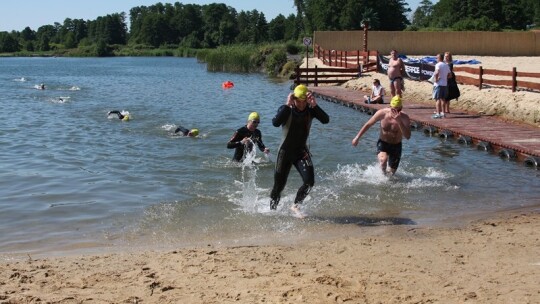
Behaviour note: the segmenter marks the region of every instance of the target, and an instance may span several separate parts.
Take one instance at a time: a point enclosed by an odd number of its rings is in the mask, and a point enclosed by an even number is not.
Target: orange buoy
[[[230,81],[225,81],[227,82],[223,82],[222,85],[223,88],[228,89],[234,87],[234,83]]]

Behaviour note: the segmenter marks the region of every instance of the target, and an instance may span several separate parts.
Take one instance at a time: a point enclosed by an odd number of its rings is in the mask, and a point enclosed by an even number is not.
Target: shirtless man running
[[[402,104],[400,96],[394,96],[391,101],[390,107],[378,110],[364,125],[352,141],[352,146],[357,146],[360,139],[365,132],[378,121],[381,121],[380,134],[377,146],[378,159],[384,174],[394,175],[399,165],[402,151],[402,139],[404,136],[407,140],[411,138],[410,119],[408,115],[402,112]],[[391,168],[387,173],[387,166]]]
[[[392,50],[390,54],[391,55],[389,60],[387,73],[390,81],[391,95],[393,97],[397,95],[402,97],[402,93],[404,85],[404,81],[403,78],[406,72],[405,70],[405,66],[401,58],[399,58],[396,50]]]

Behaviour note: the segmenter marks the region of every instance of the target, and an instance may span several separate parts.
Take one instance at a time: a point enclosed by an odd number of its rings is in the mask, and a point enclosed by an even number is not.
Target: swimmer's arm
[[[278,110],[272,121],[273,126],[278,127],[285,123],[286,120],[289,116],[291,112],[291,108],[290,107],[286,105],[282,105]]]
[[[406,75],[406,70],[405,65],[403,61],[404,60],[398,59],[400,60],[401,70],[401,75],[404,76]]]
[[[321,108],[317,105],[316,106],[312,108],[313,114],[314,112],[314,117],[318,119],[321,123],[325,124],[329,123],[329,117],[327,113]]]
[[[384,111],[377,111],[363,126],[359,131],[356,136],[352,141],[352,145],[355,146],[358,144],[359,140],[369,129],[372,126],[378,121],[384,118],[385,113],[382,112]]]
[[[175,131],[174,133],[183,132],[181,133],[185,136],[187,136],[189,132],[189,130],[181,126],[178,126],[178,127]]]
[[[227,144],[227,148],[229,149],[233,149],[243,145],[242,141],[240,141],[244,138],[240,138],[238,131],[236,131],[231,138]]]
[[[408,140],[409,140],[411,136],[410,119],[408,115],[401,113],[400,112],[401,119],[399,119],[397,120],[398,124],[403,136]]]

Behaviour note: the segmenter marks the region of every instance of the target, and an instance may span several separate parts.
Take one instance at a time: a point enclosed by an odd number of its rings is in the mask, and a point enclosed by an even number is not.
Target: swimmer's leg
[[[301,204],[307,196],[312,188],[314,184],[314,168],[309,152],[306,152],[304,158],[297,161],[294,164],[296,168],[302,177],[303,183],[298,190],[297,193],[294,204]]]
[[[270,209],[275,210],[280,200],[280,196],[286,184],[289,173],[292,165],[289,161],[285,160],[285,150],[280,150],[278,154],[276,164],[274,176],[274,185],[270,195],[271,199],[270,205]]]

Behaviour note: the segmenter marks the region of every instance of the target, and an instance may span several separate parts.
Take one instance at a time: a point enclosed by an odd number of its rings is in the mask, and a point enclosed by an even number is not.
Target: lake
[[[59,255],[135,249],[161,249],[211,244],[236,245],[283,243],[326,238],[338,235],[364,233],[369,229],[398,225],[459,225],[466,217],[515,208],[538,207],[540,171],[477,150],[415,131],[409,141],[404,142],[402,161],[395,177],[389,179],[380,172],[375,152],[379,126],[374,126],[361,140],[358,147],[352,147],[351,140],[370,116],[340,105],[319,99],[319,104],[330,116],[330,124],[313,123],[309,143],[316,171],[316,184],[305,202],[306,219],[295,219],[289,209],[302,179],[293,167],[277,211],[269,211],[269,194],[272,186],[275,155],[281,141],[281,129],[272,126],[271,119],[290,92],[291,82],[273,79],[259,74],[209,73],[204,65],[191,58],[0,58],[0,143],[0,256],[4,258],[23,258],[27,255]],[[271,151],[268,157],[257,151],[255,163],[239,164],[230,161],[234,152],[225,146],[237,128],[243,127],[251,111],[260,112],[263,141]],[[173,132],[179,125],[200,130],[198,138],[180,137]],[[132,119],[125,122],[107,114],[111,110],[128,111]],[[221,83],[232,80],[234,88],[223,89]],[[42,82],[46,90],[37,89]]]

